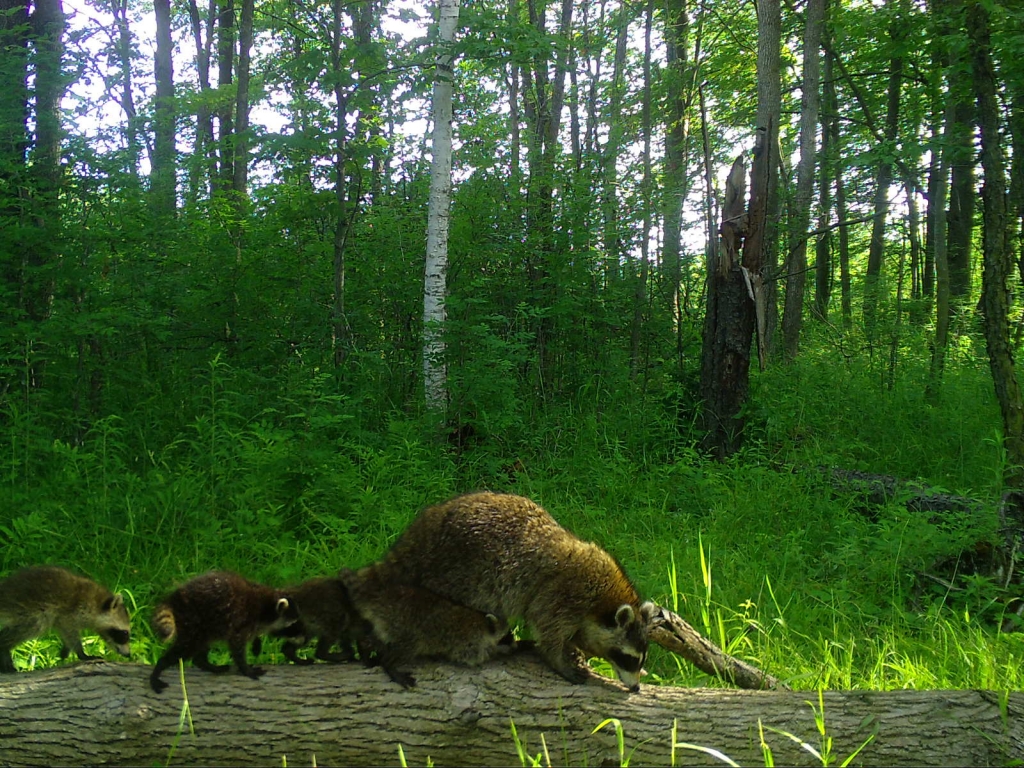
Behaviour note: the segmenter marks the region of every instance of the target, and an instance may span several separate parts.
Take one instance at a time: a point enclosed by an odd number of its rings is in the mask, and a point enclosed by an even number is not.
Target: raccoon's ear
[[[286,598],[282,597],[277,600],[276,607],[276,611],[279,616],[284,615],[289,609],[290,605],[290,601]]]
[[[629,603],[621,605],[617,610],[614,617],[616,625],[621,628],[625,627],[634,622],[636,617],[634,609]]]
[[[658,606],[654,603],[650,601],[645,601],[640,608],[641,617],[645,623],[650,623],[654,618],[658,611]]]
[[[496,616],[492,614],[486,614],[485,618],[488,624],[490,634],[498,634],[502,627],[500,619]],[[507,631],[507,626],[505,628]]]
[[[123,596],[119,593],[113,595],[105,600],[102,605],[103,611],[107,612],[118,609],[124,605]]]

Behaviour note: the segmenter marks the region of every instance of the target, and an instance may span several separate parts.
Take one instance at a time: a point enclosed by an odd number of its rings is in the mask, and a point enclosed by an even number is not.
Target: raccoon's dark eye
[[[115,630],[114,629],[106,631],[106,636],[116,644],[129,644],[129,631],[123,630]]]
[[[624,653],[618,650],[611,650],[608,655],[608,660],[612,662],[616,667],[628,672],[639,673],[643,664],[643,658],[633,655]]]

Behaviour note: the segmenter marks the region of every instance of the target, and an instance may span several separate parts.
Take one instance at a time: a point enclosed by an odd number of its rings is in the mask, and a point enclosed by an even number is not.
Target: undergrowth
[[[1003,609],[994,584],[978,576],[948,590],[924,576],[936,561],[954,561],[980,542],[994,541],[1000,459],[984,372],[964,366],[948,373],[942,408],[927,403],[911,380],[889,389],[870,385],[871,370],[850,365],[836,373],[811,356],[799,365],[773,368],[759,378],[748,417],[752,436],[742,453],[723,465],[704,458],[674,405],[655,399],[622,400],[595,384],[585,395],[605,404],[601,409],[576,406],[536,413],[528,441],[497,435],[454,448],[436,440],[434,426],[396,413],[376,424],[367,423],[359,405],[320,380],[254,406],[235,371],[217,359],[209,363],[190,418],[173,435],[162,425],[159,442],[135,420],[113,414],[97,422],[76,442],[48,439],[39,414],[8,407],[0,454],[0,574],[31,563],[64,563],[126,593],[134,618],[133,656],[151,663],[160,652],[147,627],[152,605],[178,582],[211,568],[232,569],[269,583],[284,584],[368,562],[380,555],[420,508],[460,492],[488,489],[526,494],[546,507],[568,528],[605,546],[622,561],[644,595],[675,610],[721,647],[801,689],[1024,688],[1024,646],[1018,634],[997,632]],[[829,488],[818,466],[837,466],[911,478],[988,501],[992,514],[978,519],[937,522],[907,511],[898,501],[867,511],[859,500]],[[659,648],[652,649],[647,681],[675,685],[722,685]],[[48,637],[22,645],[14,655],[20,667],[56,664],[57,640]],[[102,651],[94,638],[86,650]]]

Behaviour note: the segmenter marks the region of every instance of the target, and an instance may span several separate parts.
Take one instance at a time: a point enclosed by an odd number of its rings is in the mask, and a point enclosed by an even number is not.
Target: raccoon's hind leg
[[[192,655],[192,662],[195,667],[213,673],[222,673],[227,671],[231,668],[229,664],[219,665],[212,664],[209,660],[208,656],[209,652],[209,647],[200,650]]]
[[[257,679],[265,673],[265,670],[257,666],[249,666],[246,656],[247,643],[244,638],[229,639],[229,650],[234,661],[240,673],[253,679]]]
[[[339,641],[332,637],[326,636],[322,636],[318,641],[315,656],[320,660],[332,662],[345,662],[352,661],[355,657],[355,653],[349,642],[343,640]],[[330,650],[335,641],[339,643],[340,649],[337,653]]]
[[[314,659],[299,657],[297,651],[305,643],[297,642],[294,640],[287,640],[282,646],[282,652],[285,657],[294,664],[305,665],[309,665],[314,663]]]
[[[14,673],[16,670],[14,666],[11,652],[13,648],[22,642],[35,636],[34,629],[31,625],[13,624],[0,629],[0,673]]]

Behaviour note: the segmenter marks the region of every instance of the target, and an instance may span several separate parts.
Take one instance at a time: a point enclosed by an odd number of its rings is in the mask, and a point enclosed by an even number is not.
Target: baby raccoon
[[[598,545],[581,540],[559,525],[543,508],[523,497],[483,492],[464,495],[421,511],[377,566],[383,580],[414,585],[485,614],[495,614],[502,622],[521,617],[534,631],[537,652],[561,675],[575,684],[588,679],[586,657],[598,656],[610,661],[622,682],[632,691],[638,691],[655,605],[642,601],[620,564]]]
[[[390,581],[375,564],[356,571],[344,570],[338,575],[345,584],[360,621],[354,624],[355,635],[361,657],[366,664],[379,663],[392,680],[405,687],[415,686],[415,678],[407,672],[399,670],[397,666],[421,659],[439,659],[469,666],[478,666],[513,645],[507,624],[496,617],[454,603],[424,589]]]
[[[86,630],[96,632],[123,656],[129,656],[130,623],[128,614],[121,595],[112,593],[96,582],[57,566],[36,566],[22,569],[0,583],[0,672],[15,672],[10,650],[22,642],[42,636],[52,629],[58,631],[63,643],[59,658],[65,659],[72,650],[82,661],[100,658],[84,653],[79,632]]]
[[[255,680],[265,672],[260,667],[249,667],[246,657],[247,644],[256,636],[289,626],[298,620],[298,614],[290,599],[278,590],[256,583],[230,572],[210,572],[194,578],[182,585],[157,606],[153,618],[153,627],[159,639],[166,641],[173,637],[174,641],[157,662],[150,676],[151,687],[158,694],[169,685],[160,679],[161,672],[181,659],[190,658],[195,666],[211,672],[226,672],[231,665],[213,665],[208,658],[210,643],[224,639],[239,672]]]
[[[344,583],[337,577],[323,577],[311,579],[286,590],[298,613],[299,621],[291,626],[271,633],[275,636],[288,638],[281,650],[291,662],[301,664],[313,664],[314,660],[297,656],[297,650],[314,636],[318,640],[315,655],[316,659],[335,662],[350,661],[355,658],[353,624],[357,618]],[[332,652],[331,647],[337,643],[341,649],[337,652]],[[257,654],[258,637],[253,643],[253,651]]]

